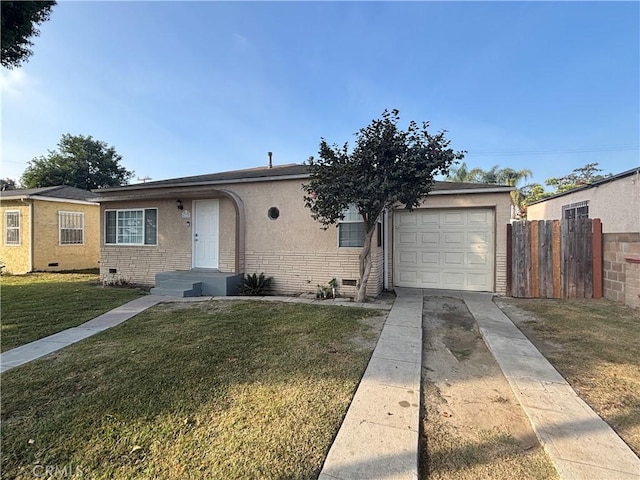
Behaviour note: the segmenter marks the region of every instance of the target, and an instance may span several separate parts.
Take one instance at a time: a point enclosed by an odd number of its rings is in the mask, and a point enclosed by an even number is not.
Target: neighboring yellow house
[[[68,186],[54,186],[41,188],[9,190],[0,192],[0,216],[2,223],[2,239],[0,253],[0,261],[4,267],[4,272],[14,274],[22,274],[35,271],[59,271],[93,269],[99,267],[100,243],[100,205],[88,200],[95,196],[92,192]]]

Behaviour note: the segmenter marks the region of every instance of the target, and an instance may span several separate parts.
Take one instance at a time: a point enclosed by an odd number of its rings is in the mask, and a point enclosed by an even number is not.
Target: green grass
[[[0,343],[0,350],[4,351],[79,325],[139,296],[141,292],[135,289],[104,287],[99,284],[97,274],[77,273],[36,273],[17,276],[1,275],[1,311],[2,317]]]
[[[510,299],[505,301],[535,314],[537,319],[526,323],[521,327],[526,335],[539,342],[543,353],[587,403],[606,421],[611,425],[636,454],[640,454],[640,356],[638,350],[640,343],[640,311],[632,309],[623,304],[605,300],[537,300]]]
[[[316,478],[372,351],[375,334],[363,319],[377,312],[352,308],[254,302],[209,302],[205,304],[169,304],[154,307],[119,326],[74,345],[44,359],[7,372],[2,376],[2,472],[9,478],[32,478],[34,465],[70,465],[89,479],[127,478],[198,479],[268,478],[287,479]],[[363,338],[370,344],[363,348]]]

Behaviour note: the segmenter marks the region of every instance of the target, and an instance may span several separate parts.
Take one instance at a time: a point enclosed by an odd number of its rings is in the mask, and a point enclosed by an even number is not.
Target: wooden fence
[[[507,227],[507,290],[513,297],[536,298],[602,298],[602,227],[600,219],[576,219],[574,220],[548,220],[515,222]]]

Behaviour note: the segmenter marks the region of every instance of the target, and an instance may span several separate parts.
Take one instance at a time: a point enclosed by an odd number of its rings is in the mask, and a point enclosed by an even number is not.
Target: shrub
[[[243,295],[253,296],[264,295],[271,285],[273,277],[265,277],[264,273],[259,274],[255,273],[253,274],[245,276],[243,283],[240,288],[240,294]]]

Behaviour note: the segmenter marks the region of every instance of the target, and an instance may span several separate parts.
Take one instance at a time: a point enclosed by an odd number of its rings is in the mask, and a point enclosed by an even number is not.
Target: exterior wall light
[[[179,200],[176,200],[176,205],[178,209],[179,210],[183,210],[184,207],[181,201],[181,200],[177,199]]]

